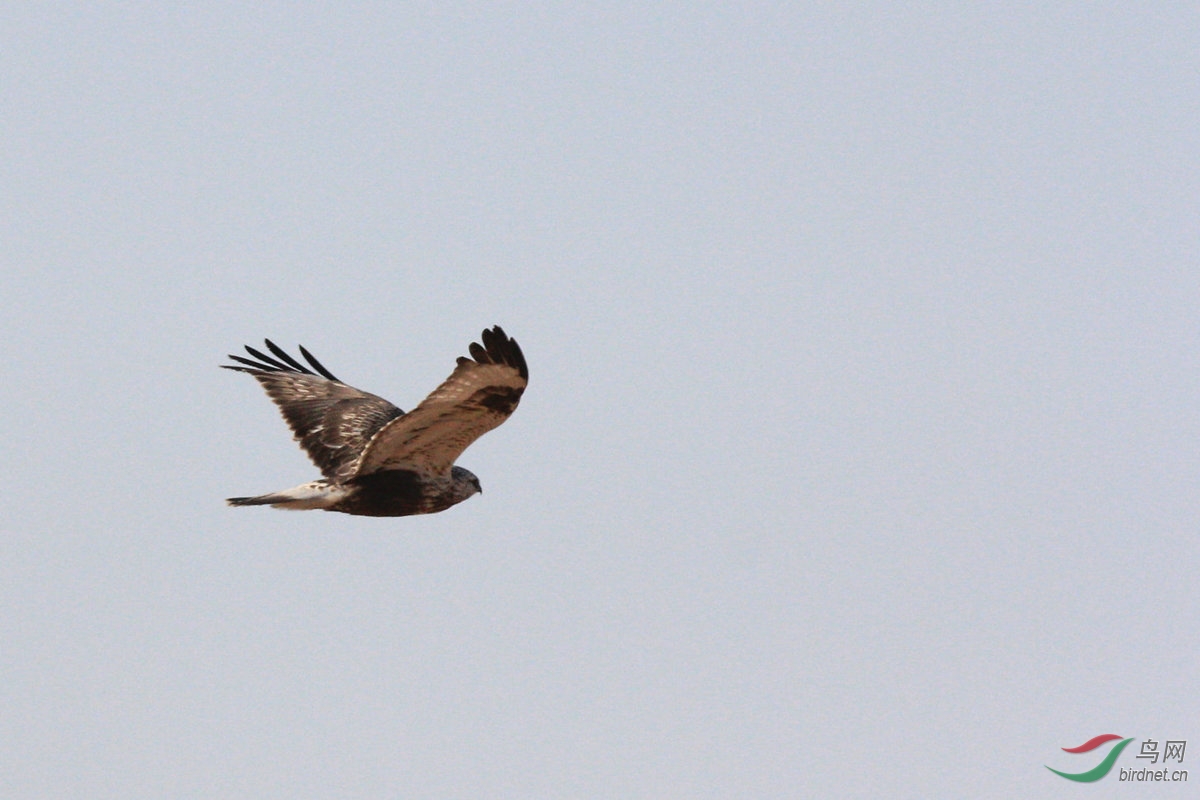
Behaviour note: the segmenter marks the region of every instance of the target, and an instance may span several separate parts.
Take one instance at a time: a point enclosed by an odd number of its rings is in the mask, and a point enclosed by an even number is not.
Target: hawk
[[[482,344],[470,343],[470,358],[460,356],[452,374],[408,414],[385,399],[353,387],[339,380],[302,346],[298,349],[308,365],[303,364],[270,341],[264,341],[272,356],[246,345],[245,349],[252,358],[230,355],[234,363],[222,367],[252,375],[276,404],[300,444],[325,477],[290,489],[252,497],[228,498],[230,506],[270,505],[282,509],[320,509],[362,516],[402,516],[440,512],[482,491],[478,477],[453,462],[479,437],[503,423],[513,413],[528,382],[528,368],[518,343],[497,326],[482,332]]]

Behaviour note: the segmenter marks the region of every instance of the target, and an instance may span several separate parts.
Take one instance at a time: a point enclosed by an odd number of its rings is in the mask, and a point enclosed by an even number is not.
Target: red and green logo
[[[1087,771],[1079,773],[1069,773],[1060,771],[1047,766],[1052,772],[1066,779],[1078,782],[1091,782],[1098,781],[1109,773],[1122,750],[1131,742],[1133,738],[1126,738],[1113,734],[1105,734],[1094,737],[1083,744],[1072,748],[1061,748],[1066,752],[1076,754],[1091,752],[1114,740],[1120,740],[1095,767]]]

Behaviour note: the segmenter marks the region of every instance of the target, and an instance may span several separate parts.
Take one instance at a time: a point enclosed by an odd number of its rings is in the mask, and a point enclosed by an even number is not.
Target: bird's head
[[[454,466],[451,470],[451,477],[454,489],[454,493],[458,498],[457,503],[475,494],[483,494],[479,479],[470,471],[462,467]]]

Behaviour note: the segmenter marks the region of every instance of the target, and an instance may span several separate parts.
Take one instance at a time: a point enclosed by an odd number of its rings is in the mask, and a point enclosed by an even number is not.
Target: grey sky
[[[1189,784],[1130,787],[1111,774],[1087,796],[1185,797],[1200,778],[1198,515],[1200,17],[1174,4],[650,5],[197,4],[15,4],[0,13],[0,149],[5,517],[0,549],[0,796],[16,798],[406,798],[1061,797],[1080,789],[1043,768],[1088,769],[1097,759],[1061,752],[1098,734],[1189,740]],[[222,498],[284,488],[317,475],[253,380],[216,368],[244,343],[304,344],[341,378],[409,409],[441,380],[483,328],[498,323],[522,343],[531,383],[517,414],[463,455],[486,492],[438,516],[385,520],[225,507]]]

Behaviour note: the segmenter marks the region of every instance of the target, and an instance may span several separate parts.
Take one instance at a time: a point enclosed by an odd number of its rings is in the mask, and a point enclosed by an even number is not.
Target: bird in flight
[[[298,442],[325,477],[290,489],[252,497],[228,498],[230,506],[268,505],[286,509],[320,509],[362,516],[402,516],[440,512],[482,491],[477,476],[453,462],[479,437],[503,423],[513,413],[528,382],[528,368],[518,343],[497,326],[482,332],[482,344],[471,343],[468,357],[459,357],[453,373],[408,414],[385,399],[344,384],[302,346],[298,349],[308,365],[303,364],[269,340],[264,341],[272,356],[246,345],[250,358],[230,354],[234,363],[222,367],[252,375],[277,405]]]

